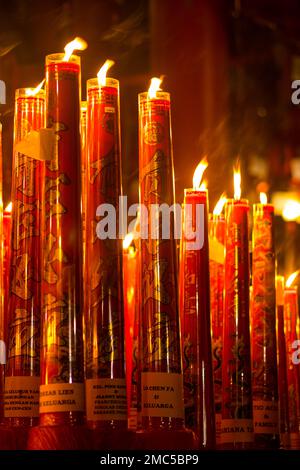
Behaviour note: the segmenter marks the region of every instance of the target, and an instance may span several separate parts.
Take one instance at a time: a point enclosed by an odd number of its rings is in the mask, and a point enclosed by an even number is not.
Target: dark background
[[[82,97],[85,98],[85,81],[94,76],[107,57],[117,61],[110,74],[121,81],[121,97],[124,194],[128,194],[131,203],[138,201],[137,104],[137,93],[147,89],[151,76],[165,74],[163,88],[171,92],[175,172],[177,202],[182,200],[184,187],[190,187],[194,169],[204,154],[208,154],[209,166],[207,173],[211,206],[215,203],[222,191],[232,194],[232,165],[239,154],[242,163],[243,193],[252,203],[257,200],[257,191],[264,187],[268,192],[293,190],[300,191],[300,181],[291,172],[291,162],[300,157],[300,108],[291,103],[291,81],[300,77],[300,1],[290,0],[64,0],[0,0],[0,78],[7,84],[7,105],[0,105],[0,117],[3,124],[4,178],[4,198],[6,203],[10,198],[11,161],[12,151],[14,94],[17,87],[36,86],[44,76],[44,59],[46,54],[63,51],[64,45],[76,36],[85,38],[89,46],[82,54]],[[298,268],[299,224],[285,223],[277,217],[277,244],[280,268],[288,272]]]

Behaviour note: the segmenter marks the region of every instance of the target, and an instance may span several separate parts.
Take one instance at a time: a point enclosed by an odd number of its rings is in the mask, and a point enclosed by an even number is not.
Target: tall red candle
[[[6,353],[6,339],[7,321],[5,305],[5,298],[4,281],[5,277],[4,270],[5,261],[4,263],[5,243],[3,221],[4,216],[3,211],[3,204],[2,181],[2,123],[0,123],[0,179],[1,177],[0,186],[0,235],[1,239],[0,246],[0,314],[0,425],[3,421],[4,413],[4,381],[5,375]]]
[[[124,297],[124,313],[125,335],[126,365],[126,378],[127,398],[128,420],[128,426],[134,429],[137,425],[136,420],[136,409],[133,417],[130,416],[131,412],[132,387],[133,346],[134,332],[135,314],[137,289],[137,281],[136,276],[137,272],[136,267],[137,261],[136,250],[132,245],[127,246],[131,238],[131,234],[128,234],[129,239],[125,237],[123,245],[123,275]]]
[[[134,298],[134,318],[132,344],[131,358],[128,359],[131,361],[130,368],[131,381],[129,393],[129,408],[128,425],[129,429],[136,430],[141,429],[141,358],[140,349],[141,323],[140,319],[141,307],[141,295],[140,288],[141,284],[140,273],[140,240],[135,240],[135,284],[134,289],[135,293]]]
[[[288,388],[289,426],[290,424],[290,448],[294,450],[300,450],[300,371],[299,364],[294,363],[293,358],[293,354],[296,350],[293,346],[294,341],[299,340],[299,320],[298,297],[298,292],[296,287],[286,287],[284,291],[284,323],[286,346],[287,374]]]
[[[127,415],[125,365],[123,293],[122,276],[122,240],[118,238],[119,226],[119,198],[121,193],[119,93],[119,82],[112,78],[105,78],[102,84],[96,79],[90,79],[87,83],[87,181],[86,242],[86,327],[86,410],[88,427],[106,430],[118,429],[122,430],[127,428]],[[115,238],[99,239],[100,218],[97,208],[109,203],[114,208],[117,221]]]
[[[5,384],[5,416],[7,423],[16,426],[29,426],[37,424],[39,415],[40,355],[40,288],[41,256],[41,210],[44,166],[43,162],[34,159],[21,154],[14,150],[12,181],[12,228],[10,262],[10,295],[8,308],[9,328],[8,357]],[[16,90],[14,129],[14,146],[30,132],[44,126],[44,113],[45,103],[44,90],[37,91],[29,88]]]
[[[180,304],[183,357],[185,413],[186,426],[194,430],[198,440],[199,448],[212,449],[215,445],[215,421],[213,375],[211,347],[210,316],[209,253],[208,238],[208,203],[206,190],[186,189],[183,208],[184,214],[184,228],[181,259],[181,273],[183,277],[181,281],[181,300]],[[195,240],[195,247],[189,246],[192,240],[189,234],[190,229],[193,233],[203,234],[203,242],[196,247],[197,241]],[[199,208],[203,209],[202,216],[197,218],[197,212]]]
[[[49,426],[79,424],[83,422],[84,410],[83,361],[82,326],[82,250],[81,205],[80,118],[80,57],[72,55],[68,62],[63,54],[53,54],[46,57],[46,111],[47,127],[55,129],[56,138],[53,159],[46,162],[43,221],[43,267],[42,290],[42,334],[41,357],[40,418],[40,424]]]
[[[225,238],[225,294],[223,340],[222,381],[222,412],[221,441],[222,447],[239,449],[252,448],[254,439],[253,426],[251,382],[251,368],[249,322],[249,225],[248,221],[249,213],[249,205],[248,201],[240,198],[238,178],[235,178],[236,184],[236,199],[227,200],[225,207],[226,233]]]
[[[276,343],[276,306],[275,273],[274,224],[274,206],[263,201],[261,194],[261,203],[253,206],[253,231],[252,270],[253,284],[251,318],[251,338],[252,372],[253,418],[254,423],[255,445],[262,448],[279,448],[279,424]]]
[[[174,183],[170,112],[170,94],[158,91],[151,96],[148,92],[139,94],[139,164],[140,202],[145,210],[141,210],[141,231],[148,231],[148,236],[142,237],[140,257],[142,286],[141,287],[141,374],[142,426],[144,431],[169,431],[183,428],[184,422],[182,373],[179,324],[177,266],[176,257],[176,242],[174,238],[174,222],[171,212],[170,237],[162,240],[162,225],[161,218],[157,219],[151,210],[151,204],[166,204],[170,207],[174,202]],[[151,237],[151,229],[158,222],[159,235],[157,239]]]
[[[286,343],[284,327],[284,276],[276,276],[276,298],[277,320],[277,354],[278,376],[279,411],[280,433],[280,444],[281,448],[288,449],[289,447],[289,416],[288,393],[287,373],[286,350]]]
[[[223,214],[212,214],[209,221],[210,263],[210,278],[211,320],[212,342],[213,369],[214,379],[215,419],[216,417],[216,443],[220,446],[221,432],[221,422],[222,416],[221,412],[222,406],[222,352],[223,330],[224,302],[224,253],[225,231],[225,220]]]

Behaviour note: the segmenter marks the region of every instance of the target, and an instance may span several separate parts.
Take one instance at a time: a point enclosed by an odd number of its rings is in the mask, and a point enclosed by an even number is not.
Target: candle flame
[[[129,248],[133,240],[133,232],[129,232],[131,233],[128,233],[125,237],[123,241],[123,249],[126,250]]]
[[[4,211],[5,212],[11,213],[12,211],[12,202],[9,202]]]
[[[97,74],[97,76],[99,87],[104,86],[105,86],[106,82],[106,78],[107,72],[115,63],[113,60],[107,59],[100,69],[99,70]]]
[[[199,189],[201,191],[206,191],[208,187],[208,183],[207,180],[203,180],[203,181],[200,186]]]
[[[237,200],[241,199],[241,176],[240,165],[238,162],[236,166],[234,169],[234,199]]]
[[[160,78],[154,77],[151,80],[150,85],[148,91],[148,97],[149,99],[153,99],[156,98],[157,94],[158,91],[162,91],[161,90],[160,86],[163,80],[163,79],[162,75]]]
[[[300,217],[300,204],[299,202],[295,200],[289,199],[286,203],[284,207],[282,212],[282,216],[285,221],[293,221]]]
[[[204,172],[206,169],[208,165],[207,157],[205,156],[200,162],[196,168],[194,172],[193,179],[193,188],[196,189],[200,189],[200,187]]]
[[[289,276],[286,282],[286,287],[289,288],[290,288],[298,275],[300,271],[300,270],[298,270],[296,271]]]
[[[226,193],[223,193],[220,197],[220,198],[217,203],[213,211],[213,214],[217,216],[221,214],[223,210],[225,204],[227,200]]]
[[[68,62],[70,59],[72,55],[75,50],[85,50],[87,47],[87,42],[83,39],[79,37],[76,37],[70,42],[66,45],[64,49],[65,53],[63,60],[64,62]]]
[[[267,194],[263,192],[260,192],[260,203],[263,204],[267,204],[268,201]]]
[[[38,93],[42,88],[44,84],[45,80],[44,78],[37,86],[36,88],[32,89],[27,88],[25,91],[26,96],[36,96]]]

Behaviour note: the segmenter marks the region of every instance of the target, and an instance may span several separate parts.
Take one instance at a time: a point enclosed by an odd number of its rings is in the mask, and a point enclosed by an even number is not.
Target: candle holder
[[[183,211],[183,227],[181,257],[181,271],[180,287],[181,297],[180,301],[183,360],[185,417],[186,426],[194,431],[198,442],[198,449],[213,449],[215,445],[215,418],[212,356],[211,351],[210,308],[209,250],[208,243],[208,208],[207,191],[188,189],[185,192]],[[203,235],[203,246],[192,249],[188,245],[191,241],[189,234],[191,228],[194,233],[202,231]],[[199,207],[203,208],[203,219],[201,223],[197,222],[196,212]]]
[[[10,264],[10,297],[8,307],[9,328],[8,337],[8,355],[5,384],[5,421],[7,425],[14,427],[19,448],[26,448],[27,444],[26,440],[28,428],[38,424],[39,414],[40,357],[40,282],[41,260],[40,238],[41,234],[41,209],[44,167],[44,163],[21,154],[14,149],[12,180],[12,198]],[[44,120],[45,98],[43,89],[37,92],[33,89],[26,89],[16,90],[14,126],[14,147],[32,131],[44,126]]]
[[[251,318],[251,338],[252,372],[253,418],[254,424],[255,446],[259,448],[279,448],[279,425],[278,392],[276,340],[276,306],[275,273],[274,224],[274,205],[260,203],[253,206],[253,248],[252,262],[253,284]]]
[[[179,324],[176,243],[174,237],[174,220],[171,214],[170,227],[170,238],[162,239],[162,220],[150,210],[153,204],[166,204],[170,207],[174,202],[174,187],[173,164],[170,124],[170,94],[163,92],[157,92],[155,98],[150,98],[147,92],[139,94],[139,161],[140,201],[144,209],[141,212],[141,232],[148,231],[147,236],[141,238],[140,244],[141,286],[141,419],[142,431],[137,433],[137,447],[157,449],[184,448],[192,446],[191,434],[184,429],[183,389]],[[156,224],[157,239],[150,233]]]
[[[80,58],[73,54],[67,62],[64,58],[64,54],[51,54],[46,57],[46,126],[55,130],[56,139],[52,159],[46,162],[42,224],[43,236],[42,301],[41,385],[40,390],[40,426],[30,433],[29,449],[77,449],[90,445],[87,441],[82,427],[84,416],[83,351],[82,326],[82,251],[81,202],[80,119]]]
[[[254,440],[253,427],[251,377],[250,339],[249,328],[249,229],[248,225],[249,203],[245,200],[228,199],[225,206],[226,233],[225,240],[225,297],[223,339],[222,384],[222,409],[221,446],[226,449],[252,449]]]

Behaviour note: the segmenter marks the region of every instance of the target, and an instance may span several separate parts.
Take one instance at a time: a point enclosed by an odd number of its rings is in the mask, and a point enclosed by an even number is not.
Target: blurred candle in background
[[[295,450],[300,450],[300,373],[299,364],[295,362],[295,355],[296,351],[300,347],[295,345],[295,341],[300,340],[299,331],[299,318],[298,295],[297,287],[292,285],[298,273],[298,271],[290,276],[286,282],[286,286],[284,290],[284,325],[286,345],[287,376],[288,386],[289,425],[290,427],[290,449]]]
[[[214,385],[215,417],[216,425],[216,444],[220,446],[221,430],[222,387],[222,355],[224,300],[224,263],[225,223],[225,219],[222,213],[223,208],[226,201],[226,197],[223,193],[209,218],[209,251],[210,259],[209,263],[210,273],[210,291],[211,313],[212,349],[213,363]]]
[[[215,447],[215,421],[212,360],[211,349],[210,310],[209,263],[208,228],[208,193],[204,186],[200,186],[203,173],[208,165],[205,157],[195,170],[193,181],[193,188],[185,190],[183,209],[183,222],[181,256],[180,277],[180,294],[181,330],[183,357],[184,389],[185,418],[186,426],[194,431],[198,440],[198,448],[211,449]]]
[[[276,334],[276,305],[274,227],[274,206],[267,203],[267,196],[261,192],[260,203],[253,206],[252,267],[252,306],[250,318],[251,322],[252,383],[254,431],[256,448],[279,448],[279,426],[278,393]]]
[[[289,435],[289,413],[288,394],[286,350],[286,343],[284,327],[284,277],[277,275],[276,278],[276,299],[277,321],[277,355],[278,377],[279,408],[280,434],[280,447],[284,449],[288,449],[290,444],[289,443],[290,436]]]
[[[126,364],[126,381],[127,397],[128,423],[130,428],[136,428],[136,415],[131,417],[131,404],[132,392],[131,387],[132,383],[133,353],[133,342],[135,317],[137,289],[137,255],[135,247],[133,244],[133,233],[128,233],[123,242],[123,275],[124,297],[124,314],[125,336]],[[132,419],[131,425],[130,423],[130,419]]]
[[[250,336],[249,325],[249,202],[241,197],[241,176],[239,167],[234,173],[234,199],[228,199],[225,206],[226,233],[225,238],[225,280],[224,284],[225,292],[222,369],[222,409],[221,444],[223,448],[232,449],[243,449],[252,448],[254,439],[253,427],[251,377]]]

